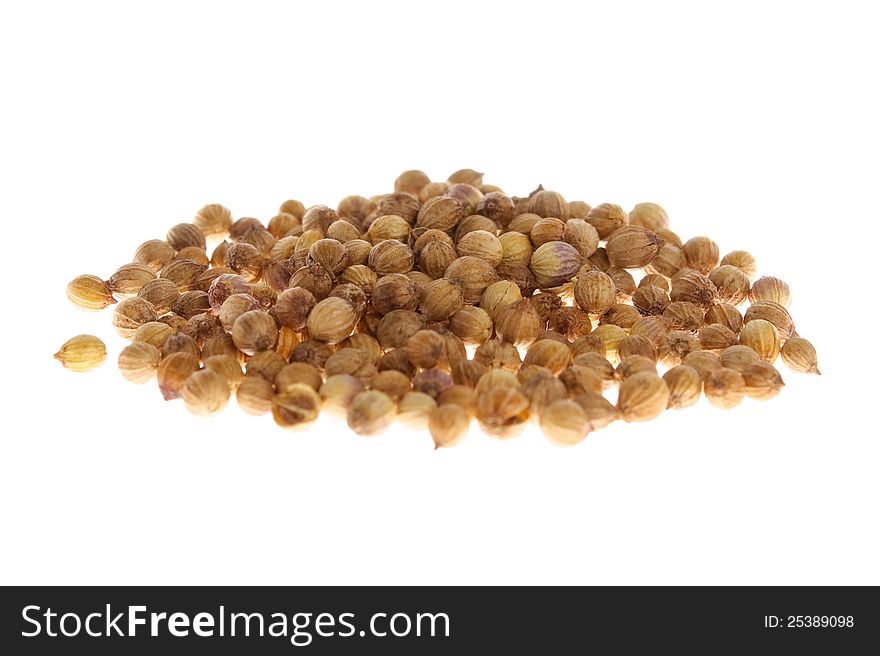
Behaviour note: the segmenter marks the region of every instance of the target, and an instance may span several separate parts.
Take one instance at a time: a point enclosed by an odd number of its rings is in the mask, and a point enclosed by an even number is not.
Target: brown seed
[[[570,215],[568,204],[560,193],[555,192],[542,189],[530,196],[528,203],[528,212],[536,214],[542,217],[551,217],[566,221]]]
[[[620,343],[627,335],[626,331],[618,326],[611,324],[602,324],[593,331],[592,335],[600,339],[604,343],[607,354],[616,354]]]
[[[390,215],[398,215],[405,219],[410,225],[414,224],[416,217],[419,212],[421,205],[418,199],[415,195],[404,192],[396,192],[386,196],[379,201],[376,213],[377,216]]]
[[[617,405],[623,420],[628,422],[647,421],[658,416],[667,408],[670,394],[667,385],[655,372],[643,371],[634,374],[625,379],[620,386]]]
[[[503,263],[496,268],[497,274],[500,278],[516,283],[524,297],[529,297],[537,290],[538,286],[537,280],[531,270],[526,266]]]
[[[368,264],[369,254],[372,248],[370,243],[361,239],[354,239],[344,243],[343,247],[349,267],[357,265],[364,265]]]
[[[363,290],[365,294],[372,294],[379,279],[377,274],[366,266],[362,265],[354,265],[346,268],[338,278],[339,283],[354,284]]]
[[[477,346],[488,340],[492,335],[494,325],[487,312],[480,307],[466,305],[452,315],[449,320],[449,329],[467,345],[472,346]]]
[[[738,335],[725,325],[718,323],[704,325],[700,330],[698,335],[701,347],[706,350],[714,350],[719,351],[738,343]]]
[[[231,390],[235,390],[245,379],[240,362],[235,358],[229,355],[219,354],[205,358],[204,362],[205,368],[215,372],[223,378]]]
[[[710,307],[706,312],[704,316],[704,324],[720,324],[730,329],[734,334],[738,335],[743,325],[743,317],[735,307],[727,304],[720,303]]]
[[[359,394],[365,390],[364,384],[356,377],[346,374],[338,374],[329,377],[321,386],[319,391],[323,404],[323,410],[336,417],[345,417],[352,400]]]
[[[281,213],[286,213],[291,214],[301,220],[305,212],[305,208],[303,204],[296,200],[287,200],[280,206],[279,211]]]
[[[503,193],[498,191],[486,192],[483,189],[485,196],[480,200],[475,209],[475,213],[491,219],[503,228],[506,228],[511,222],[515,215],[515,207],[513,201]]]
[[[478,393],[472,388],[468,386],[456,384],[442,392],[437,399],[437,404],[440,405],[452,404],[460,407],[467,413],[469,417],[474,417],[476,413],[476,408],[478,400]]]
[[[745,382],[745,394],[751,398],[759,400],[768,400],[778,395],[784,385],[783,379],[775,367],[766,362],[760,362],[745,367],[741,373]]]
[[[206,246],[205,236],[198,227],[192,224],[182,223],[174,226],[169,230],[166,236],[166,241],[176,252],[190,246],[197,246],[204,250]]]
[[[156,278],[155,272],[143,264],[131,263],[121,267],[108,279],[107,284],[114,294],[125,296],[131,296],[136,295],[145,284]]]
[[[589,392],[578,395],[573,399],[584,411],[589,422],[591,431],[595,431],[605,427],[620,418],[620,414],[619,410],[599,393],[593,392]]]
[[[650,272],[670,278],[682,269],[688,267],[687,259],[679,246],[665,241],[660,244],[656,255],[647,268]]]
[[[669,369],[663,376],[664,381],[669,389],[668,409],[682,409],[694,405],[700,398],[702,391],[703,379],[697,371],[689,366],[682,364]]]
[[[717,301],[735,306],[739,305],[747,299],[749,294],[750,284],[748,276],[740,269],[732,265],[722,265],[709,273],[709,279],[715,286],[717,290]]]
[[[542,327],[541,319],[534,307],[526,298],[505,307],[498,316],[495,324],[496,332],[499,338],[512,344],[517,347],[525,347],[535,341]]]
[[[783,344],[781,351],[783,362],[790,368],[798,372],[805,373],[820,374],[817,363],[817,354],[813,345],[806,339],[799,337],[790,337]]]
[[[704,310],[698,305],[690,302],[680,301],[674,301],[667,306],[662,315],[673,329],[694,332],[698,331],[704,321]]]
[[[339,214],[333,209],[323,205],[317,205],[307,209],[303,215],[301,220],[302,226],[304,231],[316,230],[322,235],[326,234],[327,230],[332,223],[339,219]]]
[[[629,357],[637,355],[647,357],[656,363],[658,356],[657,349],[654,343],[649,338],[639,335],[628,335],[619,342],[617,350],[619,359],[623,360]]]
[[[318,302],[312,310],[307,320],[307,329],[311,338],[331,344],[337,343],[349,336],[357,323],[359,317],[350,303],[340,298],[329,297]]]
[[[736,370],[722,367],[711,374],[704,383],[704,391],[709,402],[716,407],[723,409],[730,409],[739,405],[745,394],[746,385],[743,376]]]
[[[622,303],[629,303],[633,294],[637,288],[635,281],[632,275],[625,269],[612,266],[608,268],[605,272],[612,280],[615,284],[617,302]]]
[[[209,204],[200,209],[193,220],[193,224],[200,229],[205,236],[209,236],[222,235],[227,233],[232,224],[232,216],[230,211],[221,205],[217,204]]]
[[[584,220],[579,218],[572,218],[566,222],[562,240],[576,248],[583,262],[598,250],[599,236],[595,228]]]
[[[695,237],[685,242],[681,249],[687,261],[689,267],[696,270],[704,275],[706,275],[718,266],[720,254],[718,245],[707,237],[702,236]]]
[[[577,219],[582,219],[586,217],[592,207],[584,201],[576,200],[574,201],[569,201],[570,219],[568,220]]]
[[[460,256],[471,256],[480,258],[490,264],[493,268],[501,262],[503,255],[503,248],[501,243],[495,235],[485,230],[475,230],[461,237],[456,245],[456,248]]]
[[[90,310],[100,310],[112,304],[116,303],[109,285],[96,276],[90,275],[79,275],[67,285],[67,295],[70,301],[79,308]]]
[[[598,270],[591,270],[578,274],[574,292],[575,299],[579,307],[585,311],[597,315],[601,315],[613,306],[616,301],[616,288],[611,278],[603,272]]]
[[[451,375],[442,369],[436,368],[422,370],[413,378],[413,390],[425,393],[436,399],[444,391],[454,385]]]
[[[193,372],[186,380],[181,390],[181,396],[187,409],[194,414],[202,416],[209,416],[219,412],[227,405],[230,395],[230,389],[225,379],[215,371],[208,369]]]
[[[743,330],[746,324],[752,321],[760,319],[765,320],[773,324],[782,340],[787,339],[795,335],[795,326],[793,320],[787,310],[780,304],[770,301],[753,301],[746,312],[743,319],[744,323]]]
[[[172,307],[172,311],[176,314],[185,318],[189,319],[197,315],[212,311],[208,296],[208,292],[192,290],[180,295],[178,299]]]
[[[410,361],[414,366],[425,369],[437,366],[446,359],[446,344],[444,339],[437,333],[431,330],[419,330],[407,339],[404,348]]]
[[[282,366],[274,377],[274,385],[277,392],[283,393],[289,390],[292,386],[303,384],[308,386],[316,391],[320,389],[323,383],[323,379],[320,371],[313,365],[300,362],[295,362]]]
[[[630,329],[630,334],[635,335],[640,335],[646,337],[658,346],[665,335],[670,331],[671,327],[670,322],[662,316],[650,316],[643,317],[634,323]]]
[[[579,365],[571,365],[559,374],[559,379],[565,386],[568,392],[569,396],[574,397],[589,392],[595,392],[601,394],[604,387],[604,382],[593,369]]]
[[[253,355],[258,352],[271,350],[276,343],[278,332],[277,325],[270,315],[260,310],[250,310],[240,315],[235,321],[232,327],[231,334],[234,342],[241,351],[248,355]]]
[[[742,345],[737,345],[726,348],[720,355],[721,361],[723,367],[733,369],[737,371],[743,371],[747,366],[762,361],[760,357],[750,346]]]
[[[230,335],[225,332],[207,340],[202,347],[202,358],[208,358],[214,355],[229,355],[237,360],[241,360],[243,355],[236,347]]]
[[[261,221],[252,217],[243,217],[234,221],[230,227],[229,232],[230,239],[234,242],[240,241],[245,234],[253,228],[262,228],[263,226]]]
[[[327,237],[336,240],[343,244],[346,242],[359,239],[361,235],[361,231],[353,224],[347,220],[341,219],[331,224],[327,232]],[[404,222],[407,227],[404,234],[408,234],[409,230],[409,225]]]
[[[658,355],[661,362],[670,367],[682,363],[683,359],[691,352],[700,350],[700,344],[698,340],[691,332],[678,330],[672,330],[661,338],[658,348]]]
[[[199,264],[206,266],[209,264],[209,258],[204,250],[195,246],[191,246],[181,250],[175,255],[175,259],[186,259],[191,260]]]
[[[155,310],[149,302],[143,299],[135,297],[122,300],[115,307],[112,322],[118,334],[125,338],[131,339],[138,328],[146,323],[157,319]]]
[[[658,253],[660,240],[654,233],[644,228],[634,225],[632,226],[624,226],[615,231],[608,239],[606,245],[606,251],[610,262],[613,266],[628,269],[642,268],[648,265]]]
[[[273,397],[271,410],[275,421],[280,427],[298,429],[305,427],[318,417],[321,407],[321,399],[313,388],[305,384],[300,383],[291,385],[283,392],[277,394]]]
[[[175,333],[174,329],[162,322],[154,321],[145,323],[136,330],[132,338],[133,342],[145,342],[157,348],[161,347],[165,340]]]
[[[176,352],[163,359],[160,363],[157,372],[158,385],[165,400],[171,400],[179,398],[184,384],[191,374],[199,369],[199,362],[191,353],[183,352]]]
[[[553,241],[561,241],[565,232],[566,227],[566,223],[556,218],[541,218],[533,225],[529,234],[529,238],[533,247],[537,248],[546,243]]]
[[[272,383],[261,377],[250,377],[243,380],[236,390],[236,399],[240,408],[248,414],[257,416],[266,414],[272,410],[272,400],[274,396],[274,389]]]
[[[541,288],[548,288],[560,285],[572,279],[578,271],[582,263],[582,259],[576,248],[567,243],[560,241],[550,241],[539,246],[532,255],[530,268]]]
[[[568,366],[571,360],[571,352],[567,345],[555,340],[547,339],[543,339],[530,345],[523,361],[523,365],[536,365],[548,368],[554,374],[558,374]]]
[[[573,358],[573,365],[586,367],[595,372],[602,382],[604,387],[610,387],[615,381],[615,371],[613,365],[602,355],[595,353],[583,353]]]
[[[159,271],[175,257],[176,251],[168,242],[161,240],[154,239],[142,243],[136,250],[132,261],[146,266],[155,273]]]
[[[455,246],[448,239],[444,240],[433,236],[430,241],[421,248],[419,255],[419,266],[421,270],[430,277],[434,279],[442,277],[450,264],[456,260],[458,256]]]
[[[407,394],[411,391],[411,381],[409,377],[400,372],[392,370],[385,371],[376,373],[372,378],[370,385],[371,389],[385,393],[396,403],[400,401]]]
[[[419,306],[422,313],[429,321],[444,321],[464,306],[464,299],[461,284],[443,277],[428,283],[423,292]]]
[[[284,291],[278,296],[275,306],[275,316],[280,324],[300,332],[305,326],[310,313],[316,303],[314,295],[306,289],[300,288],[292,288]]]
[[[492,387],[479,397],[477,412],[477,418],[483,430],[491,436],[502,439],[508,439],[521,433],[529,417],[529,401],[519,389],[510,386]]]
[[[446,269],[444,277],[459,284],[462,290],[464,302],[469,303],[477,303],[488,286],[498,280],[498,275],[489,263],[476,257],[467,256],[457,258]]]
[[[720,265],[729,265],[734,266],[746,274],[747,278],[750,280],[754,278],[757,272],[757,268],[756,261],[753,255],[745,251],[737,250],[729,253],[720,260]]]
[[[585,353],[592,353],[600,355],[604,359],[607,353],[604,342],[594,335],[585,335],[572,342],[570,346],[573,358]]]
[[[184,292],[194,288],[198,280],[206,270],[206,266],[188,259],[174,259],[159,271],[159,277],[171,280],[177,285],[180,292]]]
[[[588,313],[577,307],[569,307],[565,306],[551,312],[547,319],[547,323],[548,329],[559,334],[562,339],[561,341],[574,340],[588,334],[592,331],[592,322]],[[534,296],[529,300],[534,300]]]
[[[667,214],[663,208],[655,203],[646,202],[637,204],[628,214],[628,222],[630,225],[639,226],[652,231],[669,228],[669,219]]]
[[[661,315],[670,302],[668,294],[662,289],[652,285],[641,286],[632,294],[632,301],[633,305],[641,315],[648,316],[654,316]]]
[[[633,355],[621,360],[615,371],[615,376],[617,380],[623,381],[637,373],[646,372],[657,373],[657,367],[655,359],[640,355]]]
[[[278,374],[287,364],[283,357],[275,351],[271,350],[265,350],[257,353],[248,359],[245,372],[247,377],[261,376],[270,382],[274,382]]]
[[[504,309],[513,303],[522,300],[523,296],[518,286],[513,282],[506,280],[500,280],[487,286],[483,292],[480,299],[480,306],[488,315],[492,321],[496,321],[498,317]]]
[[[397,419],[402,424],[413,430],[423,430],[427,427],[430,415],[437,406],[436,401],[429,395],[419,392],[409,392],[398,404]]]
[[[748,322],[744,325],[739,338],[741,344],[751,347],[759,356],[763,360],[771,363],[775,361],[780,352],[781,344],[779,336],[776,329],[773,324],[765,320],[757,319]]]
[[[436,229],[446,232],[451,232],[465,215],[463,207],[456,199],[446,196],[438,196],[428,200],[419,208],[415,223],[416,228],[425,229]]]
[[[670,289],[669,280],[665,277],[659,274],[653,273],[648,273],[638,282],[638,288],[650,286],[658,287],[663,291],[668,294]]]
[[[585,220],[596,229],[600,239],[608,239],[614,231],[625,225],[627,214],[619,205],[603,203],[592,208],[587,215]]]
[[[754,282],[748,294],[749,300],[753,303],[760,301],[769,301],[780,305],[786,308],[791,304],[791,298],[789,286],[783,281],[778,278],[770,276],[764,276]]]
[[[428,421],[428,427],[436,448],[451,447],[461,442],[467,434],[469,427],[470,419],[466,411],[458,405],[446,404],[437,407],[431,411]]]
[[[626,330],[631,330],[634,325],[639,322],[642,316],[637,308],[631,305],[620,303],[616,303],[599,318],[599,325],[612,324]]]
[[[683,269],[676,273],[671,280],[670,300],[674,302],[688,302],[699,306],[705,310],[717,301],[717,289],[714,283],[706,276],[692,269]]]
[[[201,355],[198,345],[192,337],[182,332],[178,332],[173,335],[164,341],[159,350],[163,359],[176,352],[185,352],[190,354],[198,360],[200,359]]]
[[[690,367],[697,371],[703,381],[715,370],[722,367],[721,358],[717,353],[706,351],[693,351],[684,357],[682,364]]]
[[[354,397],[348,409],[347,416],[347,423],[352,430],[360,435],[369,436],[377,435],[387,429],[393,421],[396,414],[397,407],[393,400],[383,392],[377,391],[365,391]]]
[[[260,279],[262,272],[264,257],[261,251],[256,247],[248,243],[243,242],[239,242],[229,246],[225,253],[225,265],[239,274],[249,282],[255,282]]]
[[[374,337],[365,333],[355,333],[340,344],[340,348],[353,348],[364,353],[367,358],[367,362],[375,364],[384,353],[377,339]]]
[[[540,425],[543,433],[550,441],[558,446],[571,446],[578,443],[584,439],[590,431],[591,426],[585,411],[574,401],[565,399],[555,401],[544,408],[540,418]]]
[[[412,229],[410,225],[403,217],[396,215],[386,215],[378,217],[372,221],[366,234],[366,238],[374,245],[386,240],[392,239],[397,241],[406,242],[410,235]],[[354,238],[360,237],[355,235]]]
[[[271,218],[267,224],[266,228],[274,237],[280,241],[287,238],[286,236],[292,231],[302,228],[300,218],[292,214],[285,212],[281,212]]]
[[[163,278],[156,278],[146,283],[138,292],[137,297],[145,300],[151,303],[158,315],[164,314],[170,312],[180,297],[180,292],[177,285],[173,281]]]
[[[474,360],[461,360],[453,364],[451,371],[454,383],[457,385],[463,385],[474,388],[480,379],[489,369],[483,364]]]
[[[106,347],[100,339],[91,335],[78,335],[65,342],[54,356],[64,367],[76,372],[83,372],[92,370],[101,365],[106,358]]]
[[[423,172],[419,170],[407,170],[400,174],[394,182],[394,192],[405,192],[416,195],[427,185],[431,182],[429,177]]]

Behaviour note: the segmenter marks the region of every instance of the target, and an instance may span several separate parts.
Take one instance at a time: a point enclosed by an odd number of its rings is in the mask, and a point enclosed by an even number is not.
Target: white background
[[[630,583],[879,584],[876,306],[878,138],[876,66],[880,54],[867,3],[691,3],[538,3],[112,3],[4,3],[0,12],[0,175],[4,265],[0,578],[1,583],[249,584]],[[402,169],[421,168],[439,180],[460,167],[476,167],[511,194],[523,195],[539,183],[589,203],[655,201],[665,206],[679,235],[712,235],[725,252],[742,247],[756,254],[760,271],[789,281],[798,331],[818,346],[823,377],[807,377],[782,369],[787,385],[779,399],[722,412],[705,404],[646,424],[616,424],[571,449],[554,448],[535,430],[507,443],[472,434],[459,448],[434,452],[428,436],[398,431],[373,439],[358,437],[330,421],[297,435],[231,408],[210,421],[189,416],[180,403],[164,403],[154,386],[130,386],[115,370],[115,356],[125,343],[111,331],[109,314],[78,313],[64,296],[66,282],[80,272],[109,276],[145,239],[157,237],[210,201],[224,203],[237,216],[271,217],[285,198],[335,205],[343,195],[386,193]],[[90,376],[67,372],[51,358],[63,340],[82,332],[97,333],[109,343],[109,363]]]

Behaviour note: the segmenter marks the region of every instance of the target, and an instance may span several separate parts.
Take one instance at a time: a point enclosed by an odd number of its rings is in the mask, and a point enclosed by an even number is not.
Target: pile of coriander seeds
[[[735,408],[745,396],[762,400],[777,396],[784,383],[773,363],[779,358],[794,371],[818,374],[816,349],[794,331],[788,284],[775,277],[758,277],[755,258],[741,249],[724,255],[708,236],[683,239],[671,230],[666,212],[654,203],[639,203],[628,213],[617,205],[566,201],[561,194],[539,187],[524,197],[511,196],[467,168],[438,183],[413,169],[396,178],[393,192],[373,197],[347,196],[334,208],[288,200],[268,222],[248,217],[234,220],[230,211],[217,203],[203,207],[194,218],[137,247],[131,259],[108,278],[80,275],[66,289],[72,303],[89,311],[111,307],[116,333],[132,342],[118,354],[118,368],[127,380],[142,384],[155,380],[165,400],[180,399],[194,414],[211,415],[223,410],[233,395],[246,414],[269,414],[284,428],[306,428],[323,412],[345,417],[352,432],[375,436],[397,421],[416,430],[428,430],[436,446],[452,446],[463,439],[475,419],[486,434],[503,439],[518,435],[531,420],[556,444],[571,445],[616,420],[649,421],[667,409],[689,408],[703,395],[717,408]],[[106,346],[96,337],[81,334],[65,343],[55,357],[75,372],[93,369],[106,359]]]

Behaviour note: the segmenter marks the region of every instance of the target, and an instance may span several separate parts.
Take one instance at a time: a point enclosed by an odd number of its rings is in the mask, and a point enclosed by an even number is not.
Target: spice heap
[[[745,250],[721,256],[718,244],[703,235],[684,241],[670,229],[666,212],[654,203],[639,203],[628,213],[615,204],[588,205],[540,187],[525,197],[509,196],[468,168],[436,183],[421,171],[406,171],[396,179],[393,192],[373,197],[347,196],[334,208],[287,200],[267,223],[248,217],[234,220],[228,208],[205,205],[191,222],[174,225],[163,240],[148,240],[108,279],[83,274],[68,284],[68,298],[83,310],[112,308],[115,331],[132,342],[117,357],[123,377],[140,384],[156,379],[165,400],[180,398],[191,412],[206,416],[223,410],[233,393],[245,413],[270,414],[283,428],[305,428],[323,412],[344,416],[354,432],[374,436],[396,420],[415,429],[428,429],[437,446],[452,446],[464,438],[474,418],[488,435],[508,439],[534,420],[552,442],[569,446],[616,420],[643,421],[696,403],[703,393],[714,406],[732,409],[746,396],[764,401],[778,394],[784,383],[773,363],[779,356],[794,371],[819,374],[815,348],[795,332],[788,284],[775,277],[757,278],[756,260]],[[103,342],[82,334],[68,341],[55,357],[75,372],[93,369],[107,357]],[[603,394],[618,385],[615,404]]]

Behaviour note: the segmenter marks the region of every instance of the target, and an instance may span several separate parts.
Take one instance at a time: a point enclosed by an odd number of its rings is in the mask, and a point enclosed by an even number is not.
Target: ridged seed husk
[[[669,400],[669,389],[664,381],[655,373],[644,371],[630,376],[623,381],[620,386],[617,405],[622,419],[628,422],[648,421],[657,417],[667,408]]]

